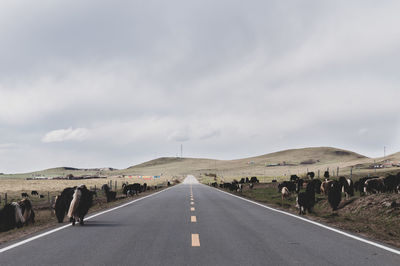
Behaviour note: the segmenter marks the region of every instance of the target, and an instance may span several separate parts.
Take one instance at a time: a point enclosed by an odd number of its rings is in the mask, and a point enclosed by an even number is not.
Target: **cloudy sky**
[[[184,156],[229,159],[259,155],[284,149],[314,146],[332,146],[352,150],[371,157],[383,156],[383,145],[389,154],[400,151],[399,119],[400,77],[400,1],[321,1],[214,0],[190,1],[186,0],[78,1],[5,0],[0,2],[0,172],[10,173],[30,171],[59,166],[122,168],[161,156],[177,156],[183,143]]]

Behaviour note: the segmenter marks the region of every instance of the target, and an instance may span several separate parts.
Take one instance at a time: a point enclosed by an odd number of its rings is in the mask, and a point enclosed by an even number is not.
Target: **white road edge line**
[[[69,224],[62,226],[46,232],[30,238],[24,240],[13,244],[11,245],[0,249],[0,254],[4,252],[22,245],[37,239],[56,232],[64,229],[68,227],[72,226],[70,222]],[[139,201],[166,191],[177,186],[172,186],[174,187],[167,188],[163,190],[146,196],[129,202],[121,205],[95,214],[88,217],[83,220],[86,221],[103,214],[119,209]]]
[[[398,255],[400,255],[400,250],[397,250],[393,248],[388,247],[372,241],[368,240],[362,238],[345,232],[328,226],[322,224],[290,213],[276,209],[245,198],[240,197],[224,191],[215,188],[211,188],[226,194],[254,204],[272,211],[287,215],[315,225],[323,228],[337,233],[348,237],[359,241],[365,243],[369,244],[376,247],[380,248]],[[203,185],[207,187],[209,186]]]

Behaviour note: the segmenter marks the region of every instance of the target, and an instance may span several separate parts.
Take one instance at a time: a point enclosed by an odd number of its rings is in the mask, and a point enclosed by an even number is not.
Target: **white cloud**
[[[197,3],[177,1],[115,1],[111,4],[96,1],[61,3],[46,0],[33,4],[29,1],[0,3],[0,22],[6,22],[18,17],[13,23],[0,23],[0,52],[0,139],[2,143],[15,143],[19,147],[29,147],[32,157],[40,151],[49,167],[58,165],[82,163],[98,166],[109,161],[123,167],[156,154],[173,155],[178,142],[185,142],[185,155],[235,158],[295,147],[339,145],[345,149],[349,142],[352,148],[366,152],[372,157],[384,138],[394,149],[400,150],[399,121],[396,117],[400,95],[398,74],[400,55],[397,48],[400,43],[398,0],[377,4],[373,1],[302,1],[288,4],[281,1],[202,1]],[[23,150],[4,144],[0,158],[9,167],[24,169],[30,161],[28,156],[22,156]],[[81,153],[79,160],[69,155]],[[54,159],[54,147],[60,155]],[[45,145],[51,142],[58,145]]]
[[[70,128],[66,129],[62,129],[56,130],[49,132],[42,138],[42,142],[47,143],[55,142],[74,141],[82,141],[88,139],[88,138],[90,134],[89,130],[88,130],[84,128],[77,128],[75,129]]]

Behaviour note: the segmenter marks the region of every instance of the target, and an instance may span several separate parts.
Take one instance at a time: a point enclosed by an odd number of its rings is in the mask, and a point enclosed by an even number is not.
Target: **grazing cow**
[[[218,183],[216,182],[215,182],[210,185],[216,188],[218,187]]]
[[[282,202],[284,198],[288,198],[290,197],[290,193],[288,189],[286,187],[282,187],[281,192],[282,198]]]
[[[299,192],[303,187],[304,180],[299,178],[296,183],[296,193],[300,193]]]
[[[389,174],[388,176],[384,178],[385,191],[393,193],[393,192],[397,192],[397,188],[400,184],[400,175],[393,175]]]
[[[250,181],[248,177],[246,177],[245,182],[246,183],[250,183]]]
[[[380,178],[375,178],[369,179],[365,181],[364,189],[364,193],[369,194],[367,193],[372,194],[385,192],[385,190],[384,177],[378,177]]]
[[[232,182],[231,184],[230,182],[229,190],[232,191],[237,191],[239,187],[239,183],[238,185],[237,182]]]
[[[24,192],[25,193],[21,193],[21,197],[25,198],[30,196],[28,194]]]
[[[167,183],[168,188],[170,185],[171,187],[171,184],[169,180]]]
[[[339,181],[341,188],[342,193],[346,193],[345,194],[346,199],[348,199],[352,196],[354,196],[354,188],[353,183],[351,179],[347,179],[343,176],[342,175],[339,179]]]
[[[145,192],[147,189],[147,183],[145,183],[143,184],[143,188],[142,192]]]
[[[243,186],[243,184],[238,184],[237,187],[238,185],[237,192],[242,192]]]
[[[249,185],[249,189],[253,189],[254,185],[254,183],[250,183]]]
[[[241,178],[239,182],[240,184],[244,184],[245,182],[245,178]]]
[[[5,231],[6,231],[16,228],[14,227],[21,228],[25,222],[25,220],[21,210],[20,205],[16,202],[11,202],[13,203],[6,204],[2,210],[0,210],[0,232]]]
[[[79,225],[84,225],[84,217],[88,212],[89,208],[92,206],[93,198],[93,193],[92,193],[87,189],[85,185],[80,185],[75,189],[71,203],[67,214],[70,219],[70,222],[72,222],[73,227],[77,221],[81,224]]]
[[[68,211],[73,197],[74,191],[76,187],[68,187],[63,190],[61,194],[56,197],[55,201],[55,205],[54,207],[57,219],[59,223],[62,223],[66,214]]]
[[[273,178],[272,183],[276,183],[277,181],[278,180],[274,179]]]
[[[26,224],[27,225],[30,223],[34,224],[35,222],[35,214],[33,210],[32,204],[30,200],[25,198],[18,202],[19,205]]]
[[[106,195],[107,201],[108,202],[114,201],[116,197],[116,193],[115,191],[111,191],[109,186],[106,184],[104,184],[101,189],[104,190]]]
[[[333,211],[337,210],[341,200],[341,186],[339,182],[335,180],[334,180],[329,183],[330,184],[330,188],[328,190],[328,201]]]
[[[291,175],[290,180],[290,181],[294,182],[298,182],[296,181],[300,178],[296,175]]]
[[[329,179],[330,175],[329,176],[329,171],[325,171],[324,173],[324,177],[325,179]]]
[[[362,196],[366,193],[364,193],[365,182],[370,179],[377,178],[379,177],[364,177],[362,178],[361,178],[354,183],[354,185],[355,191],[359,191],[360,195],[361,196]]]
[[[259,181],[256,176],[252,176],[254,177],[251,177],[250,182],[251,183],[255,184],[253,183],[259,183]]]
[[[39,193],[37,191],[33,190],[32,192],[31,190],[31,195],[39,195]]]
[[[320,194],[321,194],[321,184],[322,184],[321,180],[317,179],[312,179],[312,181],[310,182],[314,183],[314,185],[315,193]]]
[[[279,184],[278,185],[278,193],[280,193],[282,188],[285,187],[290,191],[288,192],[295,192],[296,190],[296,183],[289,181],[285,181]]]
[[[40,193],[39,198],[44,198],[45,196],[41,194]]]
[[[312,182],[307,183],[306,192],[302,192],[298,194],[298,196],[296,200],[298,208],[299,208],[299,215],[304,214],[306,213],[306,209],[310,214],[312,211],[313,206],[314,208],[315,202],[315,192],[314,183]]]
[[[130,195],[136,194],[137,196],[138,194],[141,190],[141,185],[139,183],[135,183],[133,184],[128,184],[130,185],[124,184],[123,185],[123,192],[126,196],[128,195],[128,191],[130,191]]]
[[[313,172],[308,172],[307,174],[308,178],[309,176],[312,181],[315,176],[315,173]]]
[[[320,188],[321,192],[325,194],[325,196],[329,194],[329,191],[331,187],[333,181],[331,180],[326,180],[322,182]]]

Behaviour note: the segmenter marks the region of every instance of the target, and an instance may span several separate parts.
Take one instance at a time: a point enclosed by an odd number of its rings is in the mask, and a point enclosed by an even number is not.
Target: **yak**
[[[71,202],[70,205],[67,216],[69,217],[72,224],[74,226],[77,221],[80,225],[84,225],[84,217],[88,212],[89,208],[92,206],[93,200],[93,193],[87,189],[85,185],[79,185],[74,191],[73,197]]]

